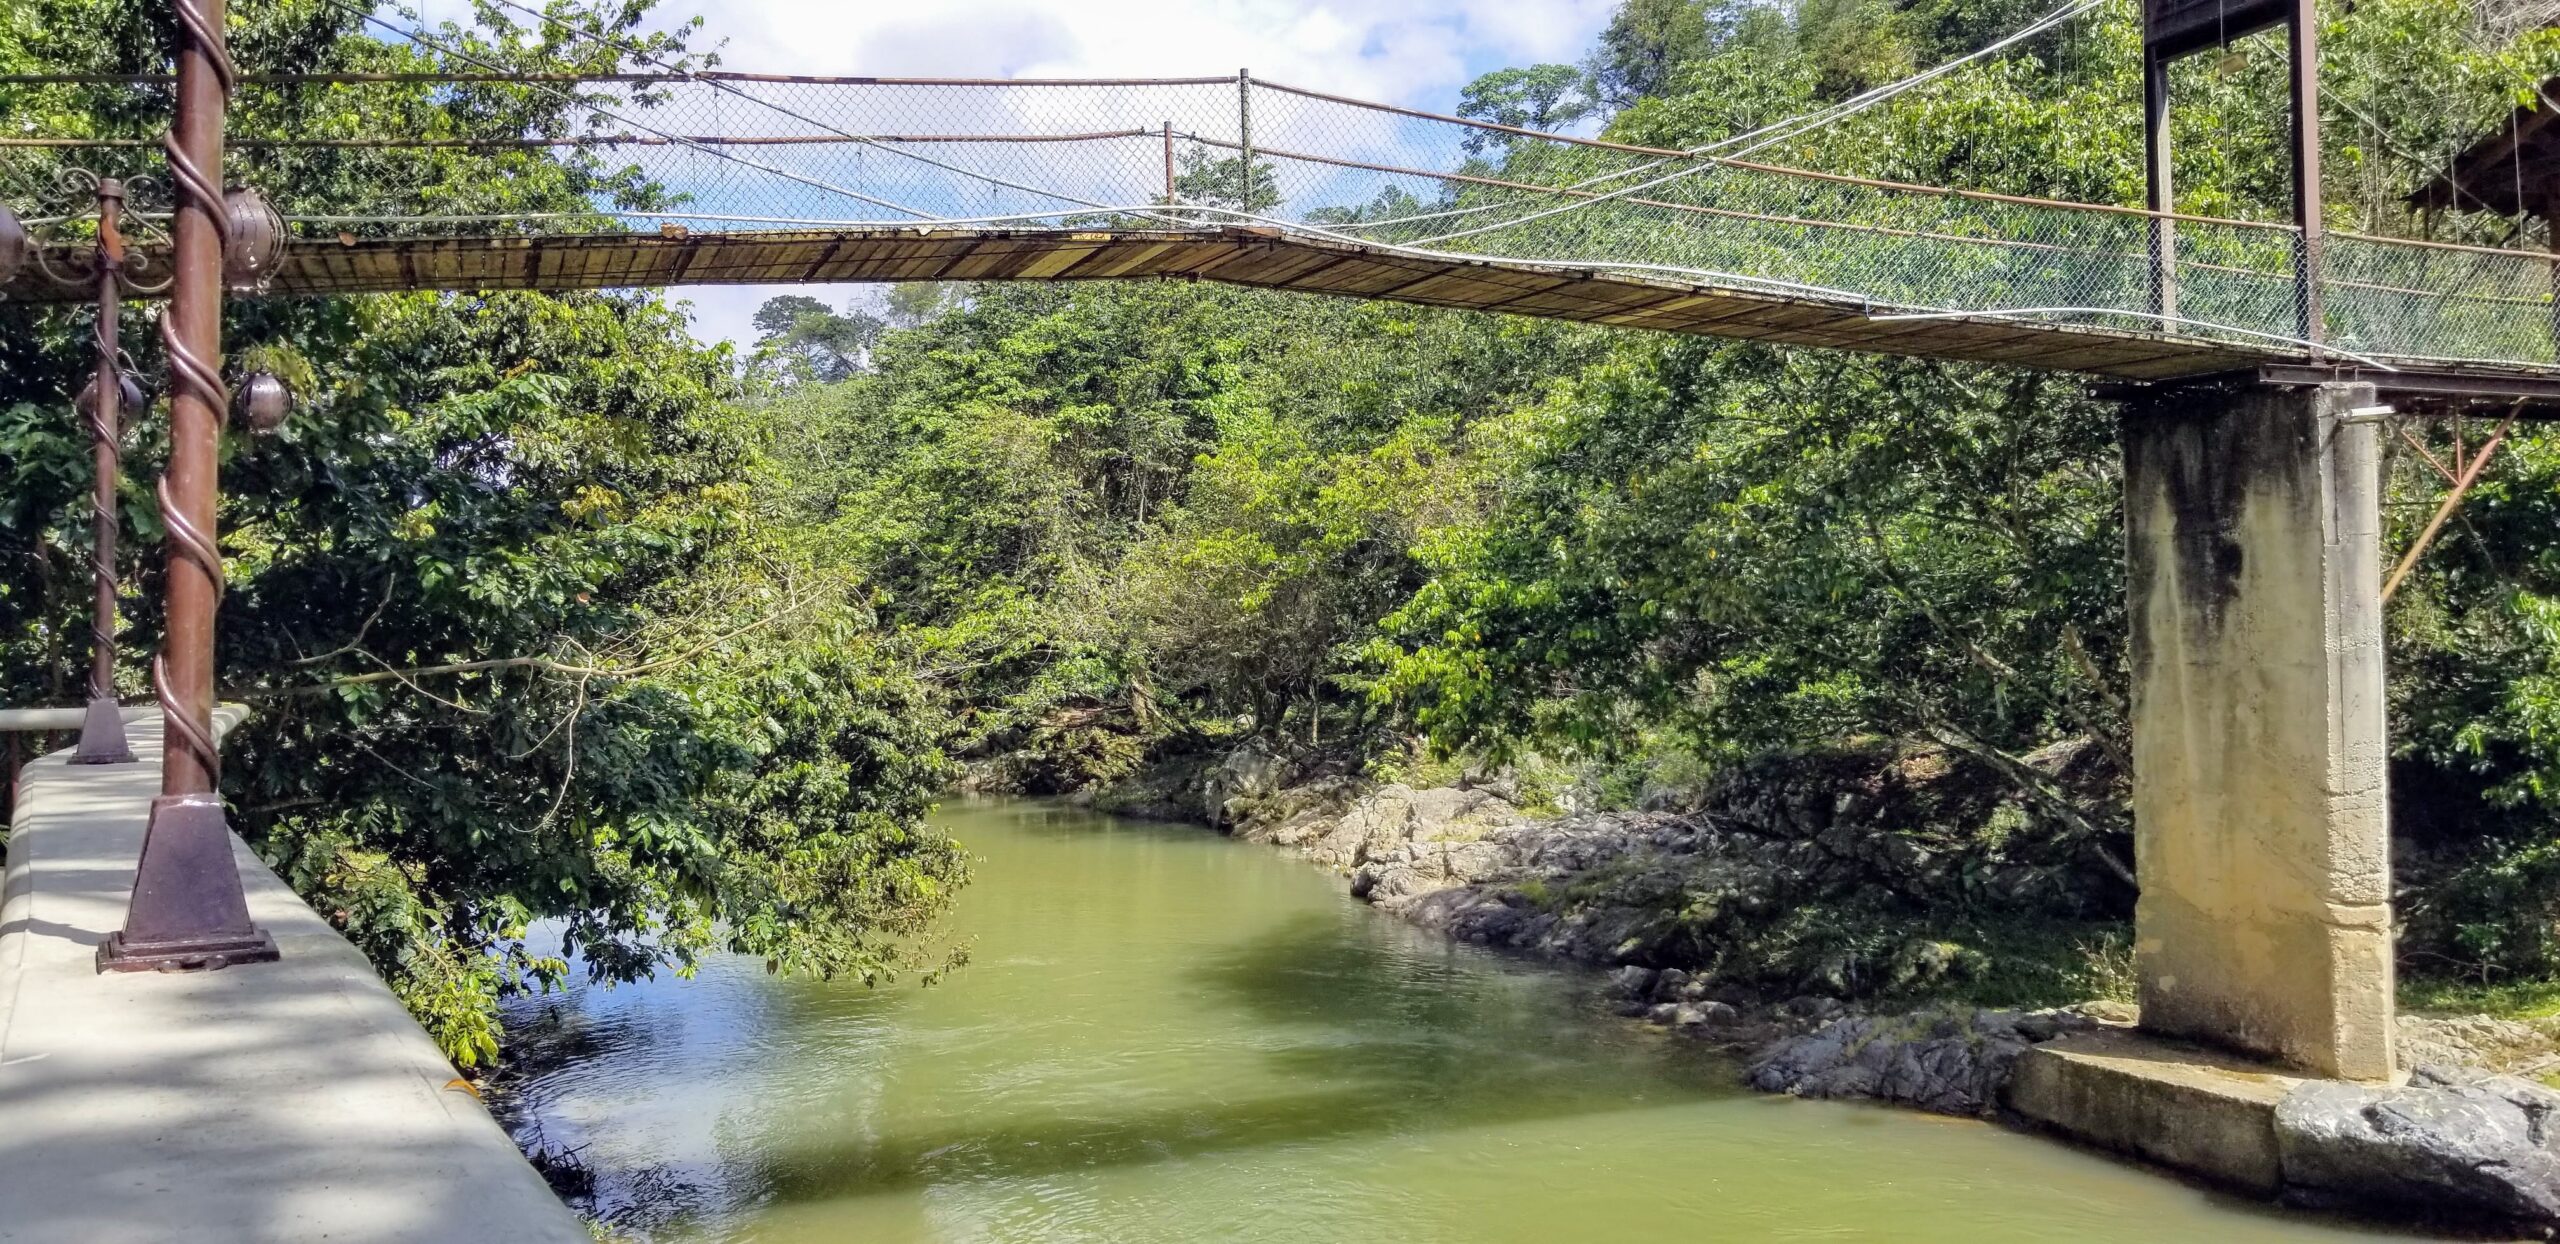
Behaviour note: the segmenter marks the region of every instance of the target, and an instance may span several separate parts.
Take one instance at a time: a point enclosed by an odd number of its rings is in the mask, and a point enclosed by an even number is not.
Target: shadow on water
[[[839,1030],[847,1024],[886,1025],[913,1002],[912,990],[858,987],[779,988],[754,960],[720,955],[707,961],[701,976],[686,979],[672,972],[618,985],[582,981],[552,992],[519,994],[502,1004],[508,1031],[507,1058],[488,1086],[490,1112],[526,1152],[578,1167],[584,1190],[554,1186],[571,1206],[618,1230],[643,1234],[715,1217],[738,1204],[741,1180],[727,1157],[686,1153],[684,1145],[640,1162],[606,1138],[624,1119],[561,1110],[562,1101],[603,1098],[626,1110],[666,1097],[682,1097],[688,1085],[755,1082],[780,1053],[773,1041],[779,1033]]]
[[[1100,834],[1160,835],[1174,840],[1197,840],[1209,831],[1197,823],[1164,822],[1121,818],[1064,800],[974,795],[960,795],[938,803],[933,816],[940,827],[967,846],[974,822],[996,822],[1004,836],[1070,841],[1080,843]]]
[[[1260,1097],[951,1127],[904,1123],[888,1134],[795,1145],[759,1156],[759,1190],[778,1204],[902,1191],[945,1182],[1030,1178],[1217,1155],[1617,1111],[1733,1093],[1722,1065],[1653,1040],[1617,1040],[1578,1006],[1554,974],[1500,963],[1482,952],[1381,939],[1372,922],[1315,913],[1196,965],[1191,981],[1244,1014],[1239,1054],[1249,1049],[1288,1090]]]
[[[2042,1145],[1890,1111],[1776,1102],[1742,1092],[1731,1063],[1697,1043],[1605,1017],[1591,996],[1598,977],[1456,944],[1348,901],[1335,878],[1189,828],[1132,824],[1050,804],[961,805],[943,824],[988,857],[956,923],[988,949],[975,965],[932,991],[771,980],[749,960],[708,960],[700,980],[577,992],[513,1007],[527,1116],[553,1145],[592,1146],[598,1216],[639,1238],[851,1238],[1028,1240],[1754,1238],[2294,1240],[2327,1228]]]
[[[1359,1076],[1385,1087],[1427,1088],[1443,1108],[1458,1094],[1486,1090],[1490,1109],[1519,1101],[1522,1091],[1563,1093],[1582,1098],[1630,1097],[1649,1087],[1713,1096],[1736,1096],[1730,1065],[1702,1047],[1604,1021],[1572,974],[1449,942],[1433,932],[1372,920],[1343,922],[1311,916],[1196,967],[1192,975],[1266,1028],[1301,1026],[1352,1037],[1351,1043],[1296,1044],[1267,1053],[1289,1076]]]

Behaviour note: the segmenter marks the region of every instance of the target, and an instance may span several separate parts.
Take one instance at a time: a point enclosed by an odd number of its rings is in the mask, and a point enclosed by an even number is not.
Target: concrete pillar
[[[2200,383],[2134,400],[2123,414],[2138,871],[2137,963],[2143,1028],[2272,1057],[2311,1075],[2384,1079],[2393,1073],[2393,1009],[2376,425],[2341,422],[2349,409],[2374,402],[2369,384],[2294,388]]]

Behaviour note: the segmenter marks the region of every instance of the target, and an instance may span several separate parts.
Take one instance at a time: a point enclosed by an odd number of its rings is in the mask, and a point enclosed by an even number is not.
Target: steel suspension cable
[[[585,108],[693,150],[785,178],[816,189],[924,219],[933,219],[932,213],[794,173],[660,129],[583,100],[566,91],[529,80],[525,83],[580,108]],[[322,0],[332,6],[446,56],[496,72],[505,73],[504,66],[428,37],[423,31],[404,28],[344,0]]]
[[[1568,183],[1563,189],[1578,190],[1639,175],[1680,159],[1737,158],[1844,120],[2077,17],[2099,6],[2105,0],[2074,0],[2013,33],[1964,56],[1816,110],[1634,166]],[[573,24],[515,0],[496,0],[501,5],[545,24],[660,68],[668,78],[706,86],[845,139],[991,185],[1100,210],[1125,211],[1085,197],[1007,179],[905,150],[844,129],[734,85],[727,76],[708,75],[675,65],[629,39]],[[1504,204],[1487,205],[1340,224],[1344,230],[1364,230],[1500,210]],[[1713,164],[1691,167],[1673,177],[1632,186],[1577,205],[1589,206],[1702,171]],[[1513,221],[1421,239],[1437,242],[1525,223],[1552,213],[1541,213]],[[784,171],[756,165],[766,171],[792,177]],[[931,219],[931,213],[910,213]]]
[[[1644,173],[1679,159],[1735,159],[1787,139],[1829,126],[1972,62],[1986,57],[2100,6],[2105,0],[2077,0],[1996,43],[1898,82],[1886,84],[1816,110],[1673,153],[1645,163],[1567,183],[1562,189],[1576,191]],[[1421,214],[1345,224],[1344,229],[1362,229],[1465,216],[1502,209],[1503,204],[1494,203]],[[1738,152],[1729,149],[1770,134],[1775,136]],[[1442,234],[1431,240],[1439,240],[1464,234]],[[1573,141],[1558,135],[1556,141]],[[1629,192],[1648,187],[1628,187]]]
[[[1707,157],[1702,161],[1657,178],[1597,194],[1593,198],[1497,223],[1434,235],[1420,241],[1440,243],[1581,210],[1688,177],[1715,166],[1719,159],[1737,159],[1789,139],[1826,127],[1946,75],[1970,63],[1995,54],[2099,7],[2106,0],[2074,0],[2023,28],[1965,56],[1892,83],[1872,89],[1816,113],[1772,124],[1737,138],[1760,138],[1739,150],[1724,150],[1721,145],[1737,141],[1731,138],[1685,151],[1684,158]],[[1637,175],[1673,162],[1667,157],[1583,183]]]
[[[669,63],[635,43],[601,31],[584,29],[513,0],[496,0],[499,4],[533,17],[542,22],[643,61],[682,78],[749,101],[808,125],[813,125],[851,141],[914,160],[965,177],[1011,189],[1089,207],[1102,205],[1079,197],[1016,182],[923,156],[840,128],[742,89],[725,80],[709,79]]]

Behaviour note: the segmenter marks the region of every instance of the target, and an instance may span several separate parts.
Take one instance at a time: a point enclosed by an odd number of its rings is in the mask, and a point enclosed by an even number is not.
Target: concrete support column
[[[2272,1057],[2313,1075],[2378,1080],[2393,1074],[2393,1002],[2376,425],[2343,423],[2349,409],[2373,403],[2371,385],[2283,388],[2234,384],[2175,387],[2131,402],[2123,414],[2138,871],[2137,963],[2143,1028]]]

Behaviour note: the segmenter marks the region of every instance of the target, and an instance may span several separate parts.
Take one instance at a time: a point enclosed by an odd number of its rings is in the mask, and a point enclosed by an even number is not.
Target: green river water
[[[949,805],[938,819],[982,858],[955,917],[974,962],[934,988],[828,984],[769,977],[751,960],[706,962],[698,977],[522,1000],[508,1015],[524,1063],[504,1106],[517,1132],[577,1150],[595,1176],[594,1211],[625,1234],[654,1239],[905,1241],[1584,1241],[1588,1240],[2237,1241],[2364,1238],[1993,1127],[1880,1108],[1763,1098],[1734,1088],[1735,1070],[1689,1041],[1609,1016],[1591,999],[1596,977],[1446,943],[1349,900],[1340,881],[1273,849],[1234,843],[1197,828],[1134,823],[1046,804]]]

